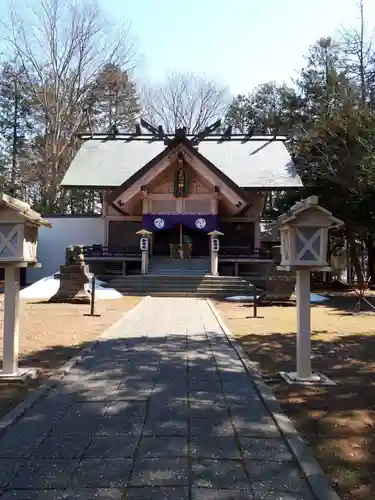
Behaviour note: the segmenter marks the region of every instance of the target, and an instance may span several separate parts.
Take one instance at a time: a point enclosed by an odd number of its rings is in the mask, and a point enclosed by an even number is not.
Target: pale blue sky
[[[122,21],[131,23],[131,30],[136,39],[141,61],[136,73],[138,83],[162,80],[169,71],[188,71],[214,78],[223,85],[227,85],[233,94],[248,92],[261,83],[273,80],[290,83],[290,78],[296,76],[296,72],[304,63],[304,57],[310,45],[322,36],[335,35],[340,28],[358,25],[358,0],[136,0],[97,0],[108,19],[115,24]],[[375,29],[375,0],[364,0],[368,31]],[[0,17],[5,18],[10,0],[0,0]],[[33,5],[39,0],[18,0],[19,4],[25,3]]]
[[[332,35],[343,25],[347,27],[357,24],[358,13],[356,0],[191,0],[187,1],[169,0],[99,0],[103,8],[111,16],[131,21],[133,34],[137,37],[139,50],[143,57],[143,63],[138,72],[144,79],[160,80],[169,71],[188,71],[206,74],[229,86],[232,93],[246,93],[258,84],[271,80],[287,81],[303,63],[303,57],[312,43],[322,36]],[[375,0],[367,0],[365,4],[369,31],[375,26]]]

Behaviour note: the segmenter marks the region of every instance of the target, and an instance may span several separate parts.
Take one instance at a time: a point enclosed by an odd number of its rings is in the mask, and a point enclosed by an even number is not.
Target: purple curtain
[[[195,215],[187,214],[145,214],[143,217],[143,222],[144,228],[150,231],[158,231],[168,229],[174,227],[175,225],[182,224],[190,228],[206,232],[210,232],[214,230],[219,230],[219,220],[217,215],[209,214],[193,214]]]

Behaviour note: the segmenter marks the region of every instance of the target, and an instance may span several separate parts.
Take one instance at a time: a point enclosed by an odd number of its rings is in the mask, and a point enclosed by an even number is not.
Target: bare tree
[[[366,36],[365,7],[364,0],[359,0],[358,4],[359,14],[359,26],[354,28],[344,30],[341,32],[342,40],[342,48],[344,57],[342,65],[349,75],[354,78],[355,82],[359,89],[362,104],[366,104],[371,100],[374,107],[375,103],[374,101],[375,93],[375,49],[374,49],[371,36]]]
[[[105,21],[95,1],[79,2],[72,0],[39,0],[39,4],[27,7],[23,3],[12,8],[5,26],[6,30],[6,39],[11,49],[16,55],[25,72],[28,89],[34,101],[37,117],[35,126],[39,133],[35,138],[35,148],[33,157],[28,160],[28,170],[30,179],[41,183],[42,193],[46,203],[46,209],[53,210],[57,201],[59,184],[75,151],[76,133],[85,126],[86,115],[85,111],[90,104],[88,97],[97,76],[106,64],[110,62],[126,70],[134,64],[135,50],[128,27],[121,26],[117,31]]]
[[[227,88],[219,85],[213,80],[190,73],[174,73],[167,76],[166,81],[154,87],[143,89],[143,117],[157,125],[161,125],[166,132],[173,133],[176,128],[185,127],[189,133],[195,133],[217,119],[222,118],[226,113],[229,102],[229,93]]]

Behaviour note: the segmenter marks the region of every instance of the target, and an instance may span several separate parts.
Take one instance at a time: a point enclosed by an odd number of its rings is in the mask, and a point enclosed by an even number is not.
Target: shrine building
[[[147,273],[163,274],[163,270],[177,266],[186,273],[190,269],[210,274],[211,236],[212,231],[219,232],[219,275],[239,275],[271,259],[266,242],[262,242],[261,223],[267,192],[297,188],[303,185],[285,145],[286,137],[231,134],[230,126],[223,134],[216,133],[220,121],[194,135],[186,134],[184,129],[178,129],[174,135],[165,134],[161,127],[156,128],[143,120],[134,133],[82,134],[82,145],[72,162],[62,182],[62,187],[101,191],[103,199],[104,242],[86,245],[84,249],[86,260],[98,273],[139,274],[141,268],[140,231],[145,230],[149,240]]]

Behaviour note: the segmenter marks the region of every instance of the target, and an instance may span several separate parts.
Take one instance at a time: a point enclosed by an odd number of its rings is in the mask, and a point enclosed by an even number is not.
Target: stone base
[[[22,367],[24,368],[19,368],[17,372],[10,374],[5,374],[1,369],[0,372],[0,383],[3,382],[23,382],[31,378],[31,379],[35,379],[36,378],[38,373],[37,369],[33,368],[27,368]]]
[[[273,265],[269,271],[267,279],[265,288],[266,292],[265,296],[265,300],[274,301],[289,301],[291,297],[295,290],[296,279],[293,273],[278,273]]]
[[[50,298],[48,302],[53,303],[61,303],[82,304],[90,304],[91,302],[91,297],[89,294],[87,295],[76,294],[72,295],[68,293],[59,293],[59,292]]]
[[[336,385],[336,383],[327,377],[323,374],[319,373],[312,373],[309,378],[301,378],[297,377],[297,372],[279,372],[279,374],[285,382],[289,384],[312,385],[328,386],[332,385]]]
[[[61,266],[59,275],[60,281],[60,285],[56,294],[48,300],[50,301],[48,302],[57,303],[91,304],[91,296],[86,287],[90,280],[89,267],[82,262]]]

